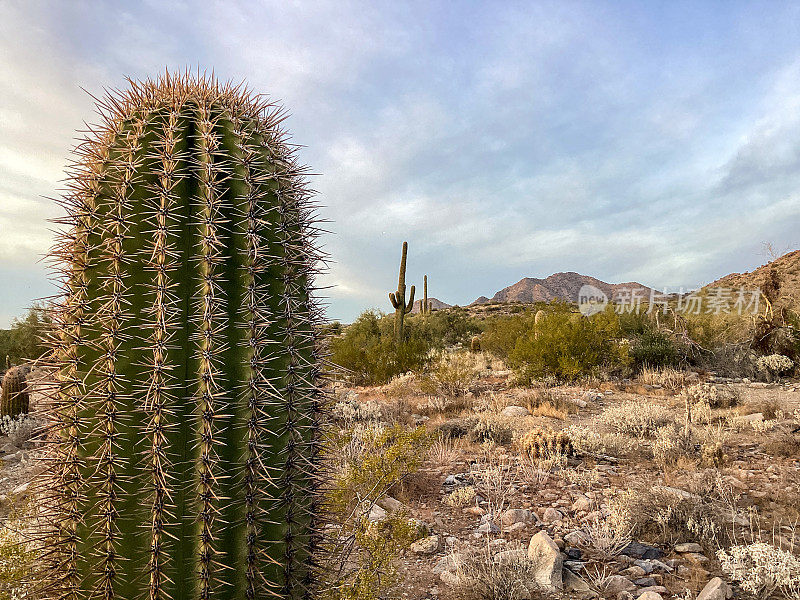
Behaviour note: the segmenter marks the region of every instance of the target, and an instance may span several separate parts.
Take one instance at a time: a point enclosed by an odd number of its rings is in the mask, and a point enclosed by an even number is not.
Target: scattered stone
[[[27,496],[28,490],[30,486],[30,481],[20,485],[15,488],[14,489],[11,494],[16,497],[22,497]]]
[[[403,505],[401,502],[390,496],[387,496],[377,501],[378,506],[389,512],[394,512],[401,509]]]
[[[658,585],[657,582],[653,577],[641,577],[634,580],[634,583],[638,586],[646,588]]]
[[[704,555],[700,553],[690,552],[691,553],[686,553],[682,556],[697,564],[702,564],[707,563],[709,559]]]
[[[576,560],[582,558],[583,553],[580,549],[576,548],[568,548],[564,551],[567,557],[568,558]]]
[[[535,572],[534,577],[537,583],[549,591],[560,591],[563,587],[562,573],[563,557],[556,544],[545,531],[541,531],[532,537],[528,549],[528,556],[535,566]]]
[[[679,497],[683,499],[692,500],[700,500],[701,497],[686,490],[681,489],[667,486],[654,486],[652,491],[663,493],[671,494]]]
[[[439,551],[441,547],[441,539],[437,534],[418,540],[411,544],[410,549],[413,553],[420,555],[428,555],[433,554]]]
[[[575,574],[570,570],[565,569],[562,573],[563,589],[568,592],[585,592],[590,590],[588,583],[582,578]]]
[[[620,553],[623,555],[641,559],[658,559],[664,556],[664,552],[656,547],[634,541],[631,541]]]
[[[505,528],[505,531],[510,533],[513,532],[518,531],[525,528],[527,524],[523,522],[518,522]]]
[[[584,511],[588,511],[591,507],[591,500],[585,496],[579,496],[576,500],[571,506],[571,510],[575,512]]]
[[[466,474],[452,474],[448,475],[443,484],[443,486],[455,486],[457,487],[470,485],[469,479]]]
[[[577,399],[572,399],[572,402],[577,406],[582,409],[587,407],[589,403],[584,400],[580,399],[575,398]]]
[[[508,509],[501,516],[501,523],[506,526],[510,526],[515,524],[526,523],[533,520],[532,513],[529,509]]]
[[[638,596],[638,600],[663,600],[663,596],[655,591],[646,591]]]
[[[477,534],[494,533],[499,533],[500,529],[493,523],[488,520],[477,527],[476,532]]]
[[[734,417],[733,422],[759,422],[764,420],[763,413],[759,412],[746,415],[742,415]]]
[[[563,540],[568,544],[572,546],[580,546],[585,542],[587,538],[585,533],[579,530],[575,530],[564,535]]]
[[[432,573],[436,574],[440,574],[444,572],[451,572],[457,569],[463,561],[465,557],[461,554],[450,554],[439,559],[432,569]]]
[[[666,587],[658,585],[653,585],[655,586],[645,587],[637,591],[638,598],[647,598],[646,594],[655,594],[660,599],[662,594],[669,594],[669,591]]]
[[[680,553],[690,553],[688,552],[697,553],[703,553],[703,548],[698,543],[690,542],[685,543],[680,543],[675,546],[675,552]]]
[[[758,389],[763,389],[767,388],[769,384],[765,382],[753,382],[749,384],[750,389],[751,388]]]
[[[563,564],[565,568],[577,573],[584,569],[586,563],[582,561],[576,560],[565,560]]]
[[[530,415],[530,411],[526,408],[521,406],[515,406],[513,405],[505,407],[501,412],[501,415],[507,417],[517,417],[526,416]]]
[[[629,577],[634,578],[638,578],[642,577],[648,573],[640,566],[635,565],[621,571],[621,573]]]
[[[726,600],[732,598],[733,592],[729,585],[725,581],[718,577],[715,577],[709,581],[697,597],[697,600]]]
[[[558,510],[552,507],[549,507],[544,511],[542,520],[546,523],[552,523],[556,521],[560,521],[563,517],[562,513]]]
[[[627,578],[621,575],[612,575],[605,579],[604,587],[605,595],[612,596],[618,596],[622,592],[632,592],[637,586]]]

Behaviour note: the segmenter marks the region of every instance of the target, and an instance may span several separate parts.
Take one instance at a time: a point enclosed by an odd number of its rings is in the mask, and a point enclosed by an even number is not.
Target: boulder
[[[640,600],[663,600],[663,596],[655,591],[646,591],[637,597]]]
[[[726,600],[732,598],[733,592],[729,585],[725,581],[718,577],[713,577],[706,585],[697,597],[697,600]]]
[[[551,592],[563,590],[562,570],[563,566],[563,557],[558,547],[545,531],[541,531],[532,537],[528,549],[528,557],[534,564],[535,572],[534,577],[536,582],[546,590]]]
[[[401,509],[403,505],[401,502],[390,496],[387,496],[377,501],[377,505],[389,512],[394,512]]]
[[[533,520],[533,515],[531,511],[527,509],[509,509],[502,513],[501,518],[501,523],[505,526],[509,526],[520,523],[526,523]]]
[[[526,408],[521,406],[515,406],[513,405],[505,407],[501,412],[501,415],[507,417],[519,417],[526,416],[530,415],[530,411]]]
[[[618,596],[621,592],[631,592],[636,589],[637,586],[631,581],[622,575],[611,575],[604,581],[604,589],[605,595],[614,597]]]
[[[590,590],[590,587],[585,580],[566,568],[562,573],[563,589],[567,592],[586,592]]]
[[[542,520],[546,523],[550,523],[561,520],[563,517],[562,513],[558,510],[552,507],[549,507],[544,511]]]
[[[689,542],[687,543],[680,543],[675,546],[675,552],[682,553],[690,553],[688,552],[697,553],[702,553],[704,548],[697,543]]]
[[[441,538],[437,535],[432,535],[418,540],[411,544],[410,549],[413,553],[420,555],[430,555],[436,553],[441,547]]]

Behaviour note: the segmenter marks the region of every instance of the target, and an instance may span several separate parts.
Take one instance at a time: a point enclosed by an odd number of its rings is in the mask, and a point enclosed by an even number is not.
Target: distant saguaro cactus
[[[426,274],[424,277],[424,296],[423,300],[420,300],[420,313],[424,315],[430,315],[432,308],[432,303],[428,301],[428,279]]]
[[[286,111],[263,97],[207,76],[167,74],[157,80],[131,81],[128,91],[113,92],[98,104],[103,120],[78,147],[65,204],[70,229],[53,252],[61,264],[65,294],[55,314],[60,340],[55,349],[58,391],[54,413],[60,424],[49,486],[52,547],[41,560],[51,564],[41,583],[51,598],[111,600],[310,598],[317,581],[314,552],[318,533],[321,392],[315,326],[321,315],[311,296],[318,257],[314,211],[304,174],[281,126]]]
[[[546,314],[544,310],[540,309],[535,313],[534,320],[534,337],[538,339],[540,332],[540,328],[543,327],[543,322],[545,318]]]
[[[12,419],[29,412],[29,394],[26,375],[30,370],[23,366],[9,367],[4,376],[2,383],[2,393],[0,397],[0,416],[10,416]]]
[[[394,327],[395,339],[398,344],[404,340],[404,318],[406,314],[410,313],[413,308],[415,291],[415,286],[411,285],[409,299],[407,303],[405,299],[405,290],[406,292],[405,280],[407,256],[408,244],[404,241],[402,247],[402,253],[397,291],[389,294],[389,298],[392,305],[395,309],[395,323]]]

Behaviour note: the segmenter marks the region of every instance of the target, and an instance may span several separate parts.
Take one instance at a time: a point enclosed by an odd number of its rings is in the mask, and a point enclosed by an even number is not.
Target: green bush
[[[674,342],[667,334],[653,329],[646,329],[631,342],[630,354],[638,371],[644,367],[663,367],[675,365],[678,361],[679,357],[678,351]]]
[[[425,340],[431,348],[442,349],[459,344],[468,345],[472,337],[481,332],[481,327],[477,319],[470,317],[467,310],[461,307],[453,307],[449,309],[433,311],[430,315],[415,315],[407,321],[417,336]]]
[[[4,368],[5,356],[9,356],[13,365],[29,360],[34,360],[46,353],[47,347],[45,342],[48,330],[52,321],[49,314],[39,305],[34,305],[22,319],[14,319],[10,329],[0,331],[0,369]]]
[[[595,374],[599,371],[617,371],[627,368],[630,363],[627,345],[619,342],[620,331],[619,316],[609,309],[589,317],[584,317],[579,314],[558,311],[547,314],[544,327],[540,327],[538,333],[532,326],[533,319],[527,319],[531,326],[522,333],[508,356],[508,363],[516,372],[520,383],[529,384],[535,379],[551,376],[564,381],[573,381],[582,376]]]
[[[406,328],[406,340],[400,345],[395,343],[393,333],[393,319],[389,318],[377,311],[364,311],[354,323],[346,328],[343,334],[331,340],[331,360],[334,364],[346,369],[348,379],[358,385],[374,385],[387,383],[395,376],[405,372],[422,370],[428,364],[430,345],[419,333],[413,323],[409,323]]]

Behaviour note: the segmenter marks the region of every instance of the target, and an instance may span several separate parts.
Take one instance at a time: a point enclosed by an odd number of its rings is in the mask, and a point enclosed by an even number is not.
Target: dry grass
[[[664,406],[648,402],[625,401],[613,405],[605,409],[601,416],[601,421],[613,428],[618,433],[635,436],[641,438],[653,435],[658,429],[674,421],[674,414],[670,409]]]
[[[579,412],[576,404],[559,393],[547,388],[535,388],[520,399],[520,405],[525,407],[535,416],[549,417],[561,420],[567,419],[568,415]]]
[[[462,600],[536,600],[548,597],[539,591],[535,582],[536,564],[528,559],[525,549],[520,547],[514,547],[502,554],[502,560],[487,547],[483,549],[466,555],[450,555],[456,566],[453,584],[455,596]]]
[[[671,367],[655,368],[651,368],[646,366],[642,370],[637,379],[641,384],[659,386],[671,391],[678,391],[685,387],[687,379],[686,372]]]

